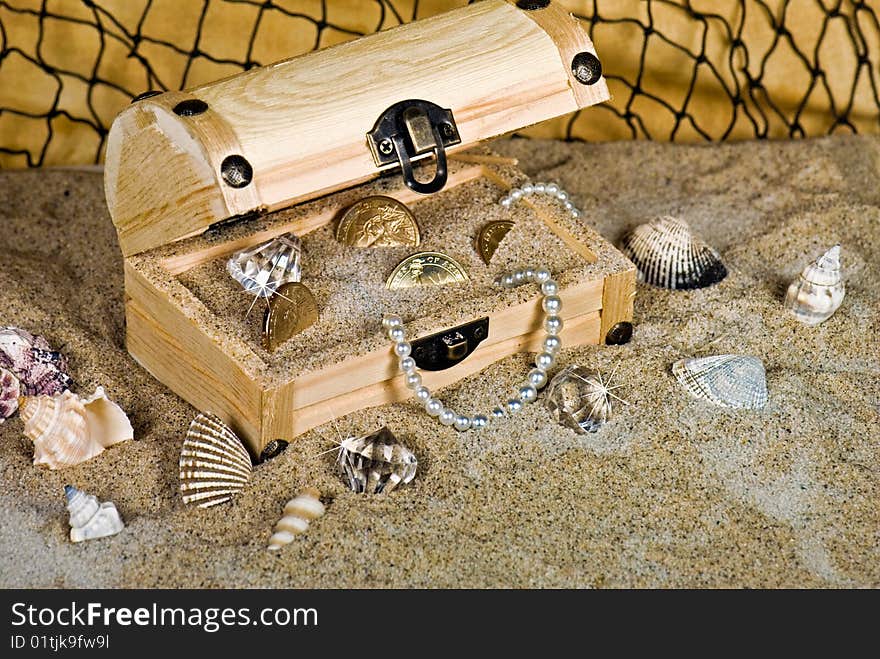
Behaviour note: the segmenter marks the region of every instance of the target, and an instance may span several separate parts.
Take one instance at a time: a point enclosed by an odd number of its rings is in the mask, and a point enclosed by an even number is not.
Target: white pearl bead
[[[570,201],[565,201],[563,205],[564,209],[570,211],[574,208],[574,204]]]
[[[538,267],[535,272],[535,281],[540,284],[542,284],[547,281],[550,280],[551,276],[550,270],[544,267]]]
[[[503,418],[505,414],[504,409],[501,407],[495,407],[492,411],[492,415],[496,418]]]
[[[540,183],[540,182],[534,185],[534,189],[535,193],[541,194],[545,193],[546,188],[546,184],[544,183]]]
[[[543,352],[536,355],[535,360],[535,366],[539,369],[546,371],[552,366],[554,361],[554,357],[549,353]]]
[[[518,286],[523,284],[527,282],[524,270],[518,269],[513,272],[514,285]]]
[[[402,341],[396,343],[394,347],[395,353],[401,358],[409,356],[411,352],[411,346],[407,341]]]
[[[558,285],[556,281],[551,279],[548,279],[541,284],[541,289],[542,293],[546,296],[556,295],[558,292]]]
[[[571,215],[573,218],[577,218],[580,217],[580,213],[581,214],[579,210],[575,208],[574,207],[571,211]]]
[[[443,410],[443,405],[441,401],[435,398],[430,398],[426,401],[425,406],[426,412],[433,417],[439,416]]]
[[[411,372],[413,373],[408,373],[405,377],[405,382],[407,387],[413,390],[417,389],[421,386],[422,382],[422,378],[420,374],[415,372]]]
[[[513,274],[506,274],[501,279],[501,284],[503,287],[510,288],[514,286],[515,280]]]
[[[554,195],[559,191],[559,187],[558,185],[554,183],[549,183],[551,184],[547,184],[545,190],[548,195]]]
[[[391,328],[388,332],[388,336],[391,341],[395,342],[399,342],[405,340],[405,331],[403,327],[399,326],[396,326]]]
[[[453,410],[449,408],[445,408],[439,415],[439,420],[441,424],[447,426],[451,426],[455,421],[457,415]]]
[[[424,403],[428,401],[431,397],[431,393],[429,389],[424,386],[419,386],[415,391],[415,395],[418,400]]]
[[[517,189],[513,189],[510,193],[510,195],[509,195],[512,200],[516,201],[520,200],[523,196],[523,192],[521,190]]]
[[[504,197],[500,202],[500,203],[504,208],[508,208],[510,207],[512,203],[512,199],[508,197]]]
[[[568,194],[564,191],[560,190],[556,195],[557,199],[561,201],[565,201],[568,200]]]
[[[531,267],[528,267],[524,269],[524,278],[528,281],[533,281],[535,276],[535,269]]]
[[[507,403],[507,408],[511,413],[516,412],[522,409],[523,405],[522,401],[518,399],[510,399]]]
[[[545,337],[543,343],[543,347],[545,352],[555,355],[561,347],[562,343],[560,338],[555,335],[549,335]]]
[[[520,387],[518,391],[518,397],[525,403],[531,403],[535,401],[537,397],[537,390],[533,385],[528,384]]]
[[[546,385],[547,381],[547,376],[545,371],[536,367],[530,371],[528,375],[528,379],[530,384],[537,389],[539,389]]]
[[[417,366],[415,360],[411,357],[405,357],[399,361],[399,367],[402,372],[409,372],[415,370]]]
[[[386,315],[382,321],[383,327],[386,329],[390,329],[393,327],[402,325],[402,320],[400,316],[394,315]]]
[[[531,184],[526,184],[521,188],[523,193],[526,195],[531,195],[534,191],[534,186]]]
[[[544,298],[542,304],[543,311],[548,314],[558,314],[562,307],[562,302],[561,298],[555,295],[549,295]]]
[[[471,419],[471,424],[472,428],[476,429],[480,429],[485,427],[488,423],[489,419],[484,415],[476,415]]]
[[[468,416],[464,415],[459,415],[455,417],[454,425],[455,429],[459,431],[464,431],[468,430],[471,426],[471,420]]]
[[[553,315],[545,317],[544,328],[547,333],[556,335],[560,333],[563,327],[563,322],[561,317]]]

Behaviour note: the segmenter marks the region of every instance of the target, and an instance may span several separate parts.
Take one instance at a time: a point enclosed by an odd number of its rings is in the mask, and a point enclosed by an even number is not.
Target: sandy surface
[[[55,473],[35,468],[18,416],[0,426],[0,587],[464,586],[620,587],[625,586],[880,586],[880,326],[880,140],[837,138],[805,142],[686,147],[646,143],[579,145],[517,141],[496,143],[495,149],[519,156],[524,170],[538,179],[559,180],[607,238],[616,241],[624,230],[657,214],[676,214],[688,220],[723,256],[731,275],[719,286],[688,293],[638,287],[635,337],[629,345],[565,350],[560,360],[615,368],[629,406],[597,434],[583,437],[554,425],[540,404],[480,434],[460,434],[435,424],[410,402],[371,409],[338,420],[339,432],[355,435],[386,423],[418,454],[420,470],[413,484],[388,496],[366,498],[348,492],[334,471],[331,449],[337,432],[331,424],[308,434],[279,457],[256,468],[245,496],[220,510],[185,509],[177,492],[177,456],[192,409],[137,367],[124,351],[121,259],[103,201],[99,174],[67,172],[0,172],[0,207],[5,215],[0,268],[0,321],[45,334],[68,354],[80,393],[101,385],[131,414],[137,438],[77,467]],[[761,356],[767,368],[770,403],[763,411],[726,411],[687,397],[669,373],[670,364],[681,356],[742,352]],[[838,313],[816,329],[797,324],[781,307],[782,288],[807,260],[835,242],[842,242],[848,293]],[[123,534],[79,545],[69,544],[62,489],[68,482],[115,502],[128,524]],[[323,491],[329,510],[308,532],[276,555],[264,549],[284,502],[307,484]],[[442,393],[449,403],[475,412],[523,377],[528,357],[516,355]]]

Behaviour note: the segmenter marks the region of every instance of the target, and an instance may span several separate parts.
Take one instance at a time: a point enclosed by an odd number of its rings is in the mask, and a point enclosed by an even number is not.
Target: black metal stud
[[[589,52],[580,52],[573,58],[571,66],[573,74],[580,83],[587,85],[595,84],[601,78],[602,72],[602,68],[601,63],[597,57]]]
[[[517,5],[518,8],[524,10],[529,11],[541,9],[545,8],[550,5],[550,0],[518,0]]]
[[[621,345],[627,343],[632,339],[633,327],[632,323],[625,321],[616,324],[609,329],[606,335],[606,344],[611,345]]]
[[[186,99],[175,105],[173,109],[174,113],[180,116],[193,116],[198,115],[204,112],[208,109],[208,104],[200,99]]]
[[[234,188],[243,188],[251,183],[253,176],[253,169],[249,162],[241,155],[229,155],[221,162],[221,175],[226,184]]]
[[[143,92],[134,97],[131,101],[132,104],[145,99],[161,94],[162,92],[158,90],[150,90]]]
[[[281,439],[275,439],[267,444],[263,449],[260,455],[260,463],[264,462],[278,456],[278,455],[288,448],[289,442]]]

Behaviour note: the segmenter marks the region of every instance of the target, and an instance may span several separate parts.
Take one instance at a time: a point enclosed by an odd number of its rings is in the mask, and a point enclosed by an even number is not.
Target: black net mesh
[[[602,58],[614,101],[527,132],[534,135],[584,139],[646,138],[664,140],[712,140],[754,137],[798,137],[839,132],[880,132],[880,25],[877,2],[833,0],[718,0],[573,0],[563,3],[586,24]],[[108,125],[126,102],[147,90],[180,89],[466,4],[464,0],[186,0],[0,0],[0,166],[100,162]]]

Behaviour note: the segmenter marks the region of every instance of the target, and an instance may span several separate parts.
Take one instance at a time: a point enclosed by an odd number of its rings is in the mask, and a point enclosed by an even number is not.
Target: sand
[[[0,426],[0,587],[630,587],[880,587],[880,327],[880,139],[839,137],[811,141],[694,146],[630,142],[598,145],[517,140],[496,142],[494,149],[517,156],[533,179],[558,180],[608,240],[656,214],[680,215],[721,252],[731,274],[721,285],[688,293],[638,287],[633,342],[619,347],[587,347],[563,351],[559,365],[576,362],[613,370],[629,405],[596,435],[580,436],[553,424],[541,404],[531,406],[515,421],[464,436],[434,423],[409,402],[365,410],[337,420],[343,434],[363,433],[386,423],[417,453],[420,468],[414,483],[387,496],[364,497],[348,492],[334,471],[331,449],[337,432],[331,423],[304,436],[281,455],[257,468],[244,496],[219,510],[185,509],[177,492],[176,462],[192,409],[139,368],[124,352],[122,264],[96,173],[61,171],[0,172],[0,206],[5,214],[0,275],[0,322],[44,333],[68,355],[80,393],[101,385],[129,412],[137,437],[86,463],[57,473],[36,468],[18,416]],[[727,352],[756,354],[765,362],[771,401],[763,411],[727,411],[688,397],[668,372],[679,357]],[[835,242],[842,243],[848,293],[835,316],[814,329],[798,324],[780,307],[784,285],[810,259]],[[77,545],[70,544],[62,488],[67,482],[115,502],[128,525],[119,536]],[[305,535],[275,555],[264,548],[285,501],[307,484],[322,490],[329,510]],[[441,393],[450,404],[476,409],[523,377],[529,358],[515,355]]]

